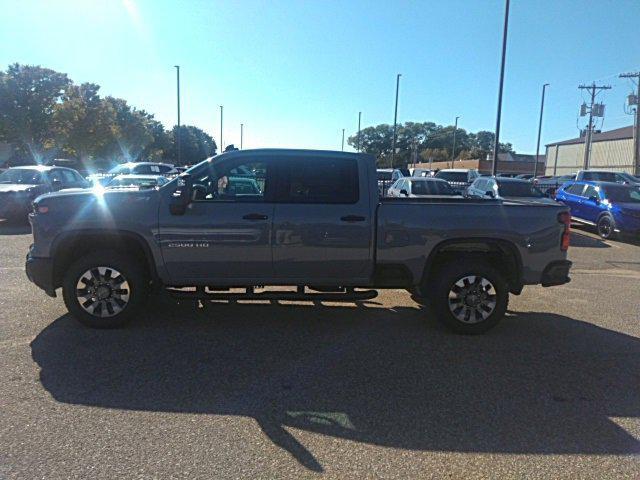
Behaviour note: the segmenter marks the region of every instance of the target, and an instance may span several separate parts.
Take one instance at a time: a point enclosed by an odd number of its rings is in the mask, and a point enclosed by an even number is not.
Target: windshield
[[[421,195],[455,195],[456,193],[453,189],[449,184],[445,182],[435,181],[412,181],[411,190],[412,194]]]
[[[468,182],[468,177],[466,172],[449,172],[441,171],[436,174],[436,177],[449,181],[456,182],[464,182],[464,183]]]
[[[391,180],[392,176],[392,172],[380,171],[377,172],[377,177],[378,181],[387,181]]]
[[[629,174],[625,172],[620,172],[619,175],[622,176],[625,181],[633,183],[637,183],[639,180],[639,179],[630,174]]]
[[[608,200],[612,202],[631,203],[640,203],[640,188],[620,185],[621,186],[606,186],[600,187],[604,190],[605,196]]]
[[[532,197],[539,198],[545,196],[539,189],[528,182],[501,182],[498,180],[499,195],[503,197]]]
[[[109,174],[116,175],[129,174],[131,169],[127,166],[123,165],[119,165],[109,170]]]
[[[42,173],[36,170],[28,169],[10,169],[0,174],[0,183],[5,184],[25,184],[38,185],[43,183],[43,178]]]

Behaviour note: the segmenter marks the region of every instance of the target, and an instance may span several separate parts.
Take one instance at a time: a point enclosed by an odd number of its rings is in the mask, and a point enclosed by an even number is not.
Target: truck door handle
[[[341,217],[341,221],[348,222],[361,222],[366,220],[364,216],[352,215],[349,215]]]
[[[256,221],[259,220],[267,220],[268,216],[263,214],[253,213],[245,215],[242,218],[246,220]]]

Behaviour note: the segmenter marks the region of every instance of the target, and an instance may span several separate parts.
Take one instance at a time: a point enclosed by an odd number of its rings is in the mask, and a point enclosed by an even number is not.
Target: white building
[[[593,134],[590,161],[590,168],[614,171],[622,171],[633,174],[634,170],[633,159],[633,126],[628,126],[604,132]],[[546,175],[561,175],[573,173],[583,168],[584,160],[585,136],[546,145]]]

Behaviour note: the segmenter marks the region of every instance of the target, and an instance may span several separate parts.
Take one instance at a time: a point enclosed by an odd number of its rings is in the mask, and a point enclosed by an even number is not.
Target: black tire
[[[63,298],[68,311],[81,323],[92,328],[108,329],[121,327],[134,318],[146,301],[149,290],[149,278],[143,266],[136,259],[113,250],[103,250],[90,253],[80,258],[67,268],[63,280]],[[92,300],[89,296],[77,297],[81,290],[85,290],[101,288],[111,296],[100,301],[98,296],[93,298],[94,302],[85,307],[81,303],[87,303]],[[96,276],[92,273],[88,284],[86,280],[89,272],[94,272],[100,268],[105,274]],[[98,303],[102,303],[99,314],[92,314],[88,309],[96,310]],[[81,283],[85,288],[77,288]],[[84,298],[86,302],[81,302],[80,298]],[[120,276],[114,276],[114,271]],[[97,282],[98,277],[103,281]],[[103,309],[105,313],[101,316]],[[124,278],[124,282],[119,281]]]
[[[615,222],[613,218],[608,214],[604,214],[599,218],[596,226],[598,234],[600,237],[606,240],[608,239],[612,239],[616,237],[615,226]]]
[[[430,292],[430,302],[438,320],[454,332],[461,334],[481,334],[491,329],[501,321],[507,309],[509,294],[508,284],[501,273],[489,264],[481,260],[467,259],[463,257],[453,263],[441,266],[434,273],[434,277],[428,288]],[[459,317],[465,317],[468,310],[469,314],[466,320]],[[467,305],[467,300],[474,305]]]

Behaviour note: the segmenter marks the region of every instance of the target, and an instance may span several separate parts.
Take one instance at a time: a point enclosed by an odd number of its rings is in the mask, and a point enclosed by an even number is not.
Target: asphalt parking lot
[[[0,478],[297,478],[323,476],[330,478],[636,478],[640,473],[640,243],[600,240],[586,229],[574,230],[570,258],[574,263],[571,284],[554,288],[531,287],[511,300],[508,319],[485,336],[465,337],[449,334],[401,290],[386,291],[372,301],[357,305],[309,304],[212,305],[203,309],[156,295],[145,314],[126,330],[96,331],[82,327],[67,315],[61,298],[51,299],[26,280],[23,263],[31,238],[25,227],[0,226]]]

